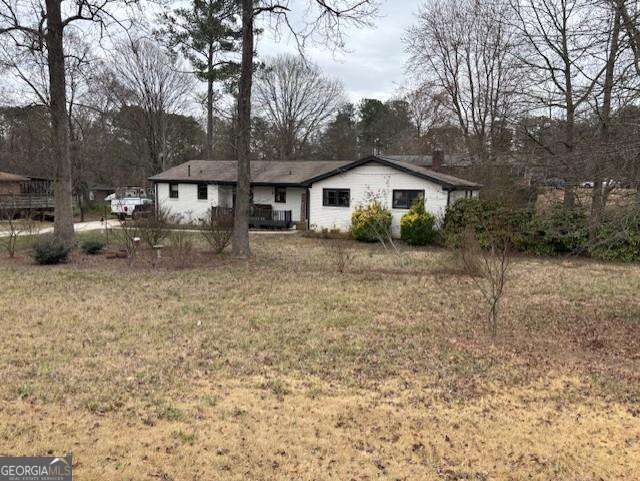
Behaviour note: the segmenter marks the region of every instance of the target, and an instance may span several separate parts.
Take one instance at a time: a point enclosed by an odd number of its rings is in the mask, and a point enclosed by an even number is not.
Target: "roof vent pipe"
[[[191,175],[191,167],[189,164],[187,167],[188,173],[188,177],[192,176]]]

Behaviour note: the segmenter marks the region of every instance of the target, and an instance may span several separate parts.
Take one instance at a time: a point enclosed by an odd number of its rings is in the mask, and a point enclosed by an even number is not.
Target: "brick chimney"
[[[432,158],[432,162],[431,169],[435,171],[439,171],[442,167],[444,162],[444,152],[441,148],[437,147],[433,149]]]

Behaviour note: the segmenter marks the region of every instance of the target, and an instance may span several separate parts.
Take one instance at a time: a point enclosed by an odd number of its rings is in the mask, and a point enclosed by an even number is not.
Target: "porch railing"
[[[279,210],[273,209],[269,206],[261,205],[251,205],[249,212],[249,224],[255,227],[290,227],[292,224],[292,211],[288,210]],[[220,215],[228,215],[232,216],[234,213],[234,209],[225,207],[214,207],[215,211]]]
[[[0,209],[5,210],[43,210],[52,209],[54,206],[54,201],[53,196],[45,194],[28,194],[0,194]]]

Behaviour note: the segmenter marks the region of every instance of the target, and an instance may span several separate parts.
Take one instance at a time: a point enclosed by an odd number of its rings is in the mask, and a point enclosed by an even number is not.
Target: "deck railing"
[[[249,211],[249,224],[256,227],[290,227],[292,224],[292,211],[288,210],[279,210],[273,209],[269,206],[259,205],[251,205]],[[225,215],[232,216],[234,213],[234,209],[225,207],[214,207],[215,211],[220,215]]]
[[[53,196],[45,194],[0,194],[0,209],[5,210],[43,210],[52,209],[54,206],[54,200]]]

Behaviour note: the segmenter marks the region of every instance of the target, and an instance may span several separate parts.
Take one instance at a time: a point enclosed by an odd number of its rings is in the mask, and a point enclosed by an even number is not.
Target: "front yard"
[[[41,267],[18,261],[0,260],[0,362],[0,453],[18,455],[74,452],[76,480],[314,479],[367,480],[605,480],[636,479],[640,458],[640,266],[607,264],[578,259],[516,259],[505,302],[499,336],[494,344],[483,332],[485,308],[471,282],[454,268],[449,251],[432,249],[410,251],[407,265],[400,269],[393,254],[376,246],[340,241],[356,252],[345,273],[336,272],[334,243],[295,236],[253,235],[254,259],[249,262],[211,256],[186,269],[155,268],[142,261],[129,267],[124,259],[97,261],[77,253],[69,265]]]

